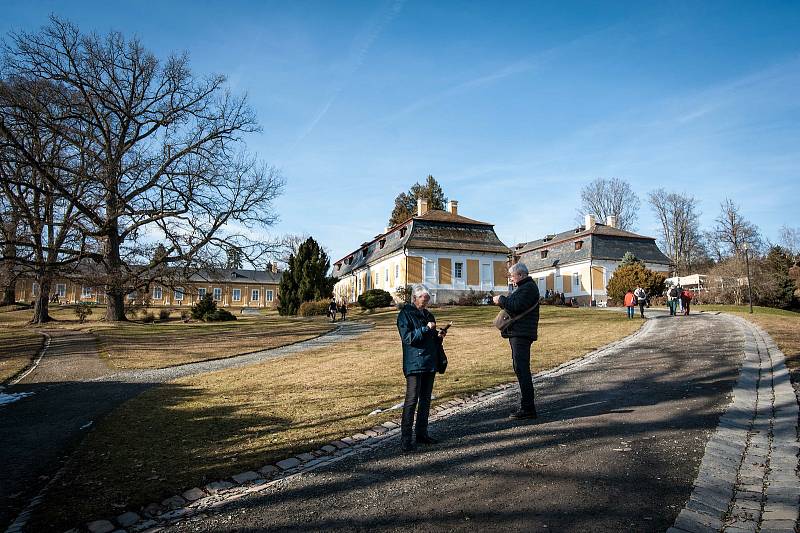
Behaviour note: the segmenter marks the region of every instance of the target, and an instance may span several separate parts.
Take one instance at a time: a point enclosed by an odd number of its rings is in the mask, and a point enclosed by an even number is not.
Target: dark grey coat
[[[427,322],[436,322],[433,314],[425,308],[421,310],[412,304],[405,304],[398,314],[397,325],[402,343],[403,353],[403,369],[404,375],[427,372],[436,372],[438,353],[441,345],[437,330],[428,328]]]
[[[527,277],[519,281],[516,289],[508,296],[499,296],[499,306],[504,309],[513,317],[517,316],[537,303],[540,299],[540,295],[537,284],[533,281],[531,277]],[[539,316],[539,307],[518,320],[512,323],[509,327],[502,331],[502,337],[506,338],[515,337],[527,337],[537,340]]]

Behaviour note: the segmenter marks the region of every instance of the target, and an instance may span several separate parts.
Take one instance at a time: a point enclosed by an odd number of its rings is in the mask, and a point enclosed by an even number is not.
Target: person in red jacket
[[[681,301],[683,308],[683,315],[689,315],[690,303],[693,297],[693,293],[685,288],[681,293]]]
[[[627,315],[630,320],[634,317],[634,311],[636,303],[636,298],[632,290],[630,288],[624,296],[624,305],[627,310]]]

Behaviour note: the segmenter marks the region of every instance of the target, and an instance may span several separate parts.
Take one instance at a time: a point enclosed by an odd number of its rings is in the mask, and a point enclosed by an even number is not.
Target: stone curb
[[[785,365],[785,357],[765,331],[743,318],[725,315],[726,319],[735,321],[744,336],[744,356],[739,376],[732,392],[733,400],[719,421],[716,431],[708,441],[691,497],[667,533],[692,533],[718,531],[734,532],[755,531],[795,532],[800,501],[800,481],[797,476],[798,460],[798,402]]]
[[[336,440],[309,453],[302,453],[264,466],[256,471],[248,471],[206,485],[202,489],[196,487],[158,503],[151,503],[140,510],[140,514],[130,511],[116,517],[94,520],[85,526],[90,533],[99,533],[109,526],[116,528],[109,531],[147,532],[154,533],[164,527],[198,514],[214,510],[253,493],[260,492],[301,474],[306,473],[339,461],[351,455],[360,453],[385,445],[400,433],[400,417],[352,435]],[[456,413],[503,398],[516,390],[516,382],[497,385],[465,396],[454,398],[445,403],[432,408],[430,422],[446,418]],[[570,360],[552,369],[538,373],[534,377],[534,382],[539,382],[577,370],[598,360],[612,351],[632,343],[655,327],[655,321],[648,319],[641,328],[629,336],[602,347],[581,357]],[[141,518],[134,524],[128,522],[135,516]]]

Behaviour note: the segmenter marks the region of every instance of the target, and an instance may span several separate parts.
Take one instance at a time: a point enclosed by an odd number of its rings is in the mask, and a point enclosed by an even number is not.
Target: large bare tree
[[[99,245],[87,254],[97,267],[97,283],[105,287],[108,320],[124,320],[124,298],[127,293],[163,272],[165,266],[208,264],[223,266],[230,248],[238,248],[250,263],[262,258],[266,247],[251,237],[253,230],[274,224],[276,217],[272,202],[283,188],[281,173],[246,152],[244,136],[260,129],[245,97],[236,97],[226,90],[224,76],[200,78],[192,73],[187,55],[173,55],[162,61],[146,50],[137,38],[128,39],[116,31],[105,35],[85,34],[69,22],[52,16],[49,25],[34,33],[11,33],[3,51],[1,78],[45,81],[58,87],[55,101],[34,103],[43,112],[37,119],[70,150],[80,153],[87,162],[80,166],[64,165],[59,174],[51,171],[24,144],[7,122],[7,116],[25,116],[29,103],[0,86],[10,104],[0,111],[0,141],[15,149],[80,213],[84,235]],[[79,179],[89,184],[81,196],[74,196],[67,185]],[[164,244],[166,254],[152,254],[156,242]]]
[[[0,306],[15,304],[15,291],[16,283],[21,271],[18,267],[18,256],[19,252],[16,243],[20,238],[20,219],[19,214],[6,196],[0,192],[0,289],[3,293],[0,297]]]
[[[677,275],[690,274],[696,264],[705,260],[707,255],[703,242],[699,224],[700,213],[696,210],[697,200],[692,196],[670,192],[660,188],[647,194],[652,209],[661,224],[661,231],[659,242],[675,266]]]
[[[715,220],[715,225],[709,235],[714,241],[720,255],[724,254],[728,256],[743,257],[746,244],[753,253],[758,253],[762,246],[762,240],[758,228],[752,223],[743,217],[740,211],[740,207],[730,198],[726,198],[721,204],[720,214]]]
[[[578,215],[579,221],[583,221],[583,215],[592,214],[604,221],[611,215],[617,218],[617,227],[627,230],[635,230],[639,205],[639,198],[626,180],[619,178],[596,178],[581,189],[581,209]]]
[[[783,225],[780,229],[779,240],[780,245],[786,249],[797,258],[800,256],[800,227],[791,227],[787,225]]]

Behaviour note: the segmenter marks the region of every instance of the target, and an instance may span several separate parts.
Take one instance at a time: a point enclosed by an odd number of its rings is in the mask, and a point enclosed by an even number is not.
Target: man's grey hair
[[[528,276],[529,272],[527,266],[523,263],[519,262],[512,265],[508,270],[510,274],[517,274],[523,277]]]
[[[414,298],[417,298],[424,294],[428,294],[430,297],[430,293],[428,289],[425,285],[421,284],[416,284],[412,286],[412,294]]]

